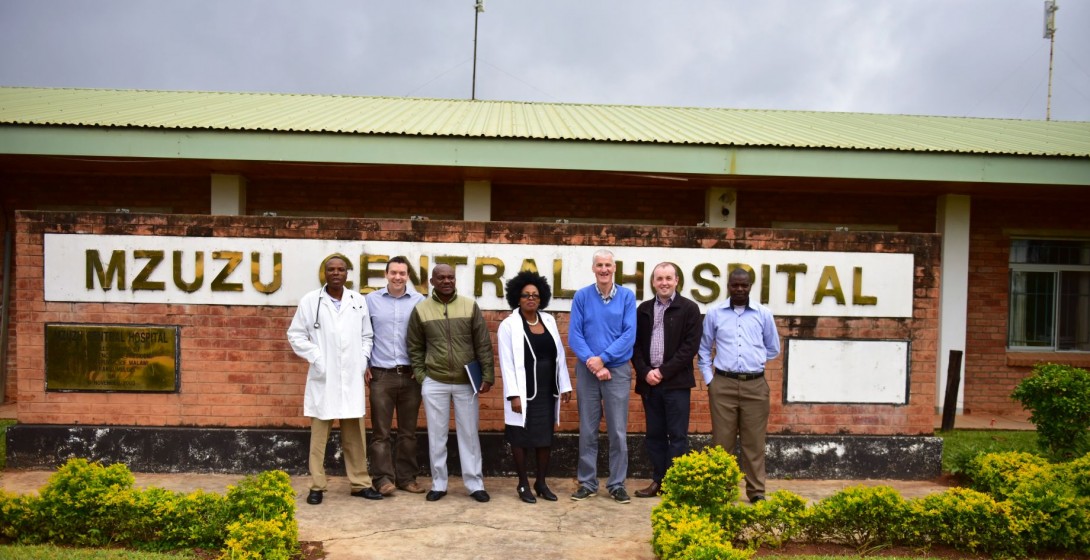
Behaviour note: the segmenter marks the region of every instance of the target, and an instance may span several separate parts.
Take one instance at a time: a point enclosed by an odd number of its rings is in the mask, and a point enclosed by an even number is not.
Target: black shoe
[[[534,488],[537,496],[541,497],[546,500],[551,501],[557,501],[558,499],[556,495],[552,492],[546,484],[542,483],[535,483]]]
[[[521,485],[517,487],[517,492],[520,498],[523,502],[533,504],[537,501],[533,494],[530,491],[529,487]]]
[[[626,504],[630,503],[630,499],[624,487],[618,487],[611,491],[610,490],[610,494],[617,503]]]
[[[597,495],[597,491],[592,491],[586,487],[581,485],[576,492],[571,495],[571,499],[575,501],[581,501],[593,497]]]
[[[425,497],[426,501],[433,502],[437,501],[443,498],[448,493],[445,491],[429,490]]]
[[[310,490],[310,491],[306,499],[306,503],[313,505],[318,505],[322,503],[323,499],[323,492],[318,490]]]
[[[349,494],[354,497],[361,497],[370,500],[379,500],[383,499],[382,494],[378,491],[371,487],[367,487],[362,489],[353,491]]]
[[[490,501],[490,496],[486,491],[482,489],[471,493],[470,496],[478,502],[483,503]]]
[[[759,502],[767,500],[765,496],[761,494],[753,495],[750,499],[751,503],[755,504]]]

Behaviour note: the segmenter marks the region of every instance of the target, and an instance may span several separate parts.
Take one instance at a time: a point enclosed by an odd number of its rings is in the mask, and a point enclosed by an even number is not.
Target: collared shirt
[[[374,345],[371,356],[371,365],[375,367],[390,368],[411,363],[408,353],[406,337],[409,319],[413,309],[425,297],[407,283],[405,293],[398,297],[391,295],[386,286],[365,296],[370,311],[374,335]]]
[[[608,295],[602,295],[596,284],[595,289],[604,304],[608,304],[616,296],[617,290],[617,286],[615,282],[614,282]]]
[[[698,365],[706,384],[712,381],[715,369],[727,371],[747,373],[764,371],[766,361],[776,357],[780,350],[779,338],[773,315],[769,309],[751,300],[739,315],[729,302],[708,310],[704,320],[702,337],[698,354]],[[714,362],[712,356],[713,347],[715,351]]]
[[[656,296],[655,300],[649,351],[649,358],[650,364],[653,368],[657,368],[662,365],[664,358],[664,314],[666,310],[672,303],[676,295],[676,291],[669,299],[664,302]]]

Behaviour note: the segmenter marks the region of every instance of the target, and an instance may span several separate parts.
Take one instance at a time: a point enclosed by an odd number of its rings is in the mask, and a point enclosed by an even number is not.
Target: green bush
[[[1047,460],[1036,455],[1022,452],[1008,452],[979,455],[970,462],[965,473],[970,481],[970,486],[976,490],[989,494],[999,500],[1006,500],[1023,481],[1040,476],[1051,468]]]
[[[892,543],[898,540],[900,528],[904,526],[908,513],[907,503],[897,491],[887,486],[852,486],[821,500],[811,507],[802,519],[803,533],[815,541],[829,541],[848,544],[861,548]]]
[[[39,494],[36,515],[46,521],[42,542],[90,546],[101,546],[117,541],[115,531],[124,521],[132,516],[132,486],[135,478],[124,464],[115,464],[108,467],[82,459],[71,459],[54,473]]]
[[[117,545],[148,550],[171,550],[181,548],[223,549],[225,558],[289,558],[298,551],[298,528],[295,518],[294,494],[287,473],[275,470],[244,478],[238,485],[229,488],[226,496],[198,491],[186,494],[155,488],[141,490],[132,488],[134,478],[125,465],[117,464],[107,467],[81,459],[71,459],[53,475],[37,496],[21,496],[0,492],[0,538],[29,544],[46,543],[91,546]]]
[[[942,493],[929,495],[910,501],[908,505],[908,515],[902,529],[903,542],[914,544],[940,544],[952,546],[960,551],[1001,555],[1023,555],[1020,534],[1026,529],[1025,524],[1012,519],[1010,505],[1006,502],[998,502],[987,494],[966,488],[953,488]]]
[[[733,456],[719,446],[697,450],[675,459],[671,468],[667,471],[662,483],[664,502],[695,507],[716,522],[721,524],[729,520],[728,510],[739,498],[739,484],[743,476]]]
[[[742,534],[748,547],[768,546],[777,547],[798,537],[801,533],[803,520],[807,510],[807,501],[800,496],[785,490],[779,490],[767,496],[767,500],[759,502],[748,508],[737,508],[747,513],[746,526]]]
[[[652,510],[652,546],[656,555],[663,560],[701,558],[731,560],[745,560],[751,556],[753,552],[734,549],[730,544],[730,539],[721,526],[710,519],[707,514],[698,507],[687,504],[677,504],[665,500]]]
[[[1009,500],[1013,517],[1025,525],[1023,539],[1030,550],[1062,550],[1085,553],[1090,552],[1090,497],[1080,496],[1072,480],[1066,477],[1073,471],[1055,465],[1048,470],[1025,480],[1012,492]]]
[[[1048,363],[1035,366],[1031,375],[1023,379],[1014,390],[1011,397],[1021,402],[1023,408],[1031,412],[1030,420],[1036,425],[1039,445],[1044,452],[1053,458],[1065,460],[1081,456],[1090,451],[1090,372],[1076,367]]]

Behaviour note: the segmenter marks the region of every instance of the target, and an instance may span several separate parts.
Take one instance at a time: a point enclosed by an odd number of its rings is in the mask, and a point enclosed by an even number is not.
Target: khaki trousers
[[[353,491],[359,490],[372,486],[372,480],[367,471],[367,459],[363,418],[358,418],[340,419],[341,442],[345,461],[346,472]],[[325,453],[331,427],[333,420],[322,420],[312,417],[309,463],[311,478],[311,490],[325,491],[327,487],[327,480],[324,467]]]
[[[743,381],[716,374],[708,387],[712,425],[712,444],[721,446],[729,452],[734,453],[737,437],[741,439],[739,463],[746,480],[746,494],[748,498],[764,494],[766,481],[765,450],[767,427],[770,408],[769,397],[769,388],[765,377]]]

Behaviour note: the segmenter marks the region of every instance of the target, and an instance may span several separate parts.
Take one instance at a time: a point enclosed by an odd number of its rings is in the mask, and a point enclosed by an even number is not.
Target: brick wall
[[[1029,374],[1034,363],[1043,362],[1063,363],[1085,368],[1090,366],[1090,355],[1083,353],[1059,352],[1033,353],[1008,352],[1006,348],[1008,331],[1009,297],[1009,258],[1011,238],[1017,235],[1034,235],[1042,237],[1071,237],[1073,231],[1086,229],[1086,204],[1062,204],[1039,200],[988,200],[974,199],[972,205],[966,352],[965,357],[964,407],[966,413],[1024,414],[1019,403],[1010,399],[1010,395],[1018,382]]]
[[[933,235],[704,228],[576,225],[314,218],[19,212],[16,221],[16,274],[14,318],[19,419],[23,423],[164,426],[303,427],[302,396],[307,365],[293,354],[284,336],[293,308],[196,305],[63,303],[43,301],[43,233],[76,231],[98,234],[164,235],[210,234],[214,236],[484,243],[515,240],[519,243],[796,250],[803,247],[830,251],[911,253],[915,255],[914,317],[902,319],[869,319],[777,317],[781,337],[911,339],[911,394],[908,406],[782,404],[782,358],[769,363],[768,373],[772,394],[772,433],[833,434],[931,434],[934,411],[938,282],[938,239]],[[178,394],[156,395],[136,394],[48,393],[44,390],[43,331],[45,322],[70,322],[179,325],[181,329],[181,390]],[[502,391],[494,391],[481,399],[481,431],[502,431]],[[702,384],[693,392],[692,429],[695,433],[711,431],[705,388]],[[630,431],[644,431],[644,419],[638,398],[631,399]],[[576,405],[563,406],[561,431],[577,431]],[[486,316],[492,333],[508,312],[487,312]],[[568,314],[558,313],[559,326],[566,337]]]

